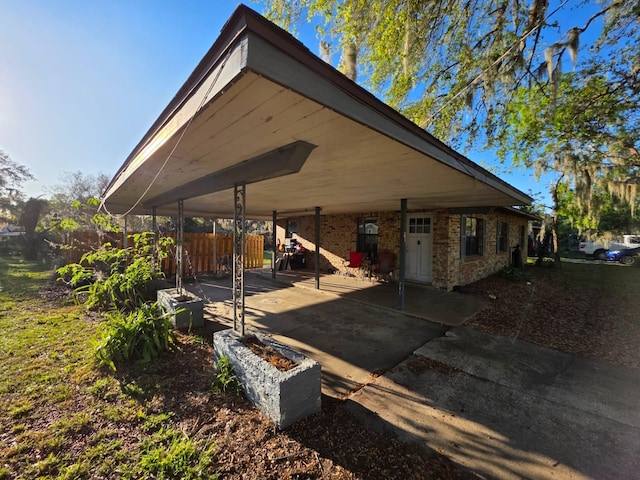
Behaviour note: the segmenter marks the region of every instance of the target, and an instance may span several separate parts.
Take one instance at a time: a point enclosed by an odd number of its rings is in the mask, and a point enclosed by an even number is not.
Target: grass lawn
[[[27,478],[213,478],[212,460],[214,440],[189,438],[171,421],[177,412],[163,407],[163,395],[176,380],[174,376],[164,376],[160,364],[155,369],[149,365],[114,376],[94,368],[92,338],[98,325],[97,316],[87,315],[82,307],[55,298],[57,289],[45,290],[52,272],[40,265],[22,263],[18,258],[0,258],[0,357],[0,479]],[[40,297],[43,288],[53,300]]]
[[[70,302],[64,290],[50,286],[51,271],[41,264],[26,264],[15,258],[0,258],[0,461],[0,479],[199,478],[290,479],[433,478],[447,479],[470,478],[446,458],[420,446],[400,444],[390,435],[368,429],[351,416],[338,400],[323,399],[323,413],[304,420],[282,433],[242,398],[215,392],[211,388],[214,375],[210,338],[178,333],[179,351],[150,363],[141,363],[113,372],[95,368],[92,338],[102,318]],[[639,265],[630,266],[565,263],[562,269],[526,267],[524,277],[515,281],[495,276],[475,284],[476,294],[496,299],[467,325],[494,334],[511,336],[579,355],[640,368],[640,325]]]

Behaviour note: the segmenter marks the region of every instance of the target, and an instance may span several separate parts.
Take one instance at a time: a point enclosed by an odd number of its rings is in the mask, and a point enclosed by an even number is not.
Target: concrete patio
[[[246,329],[257,329],[322,363],[322,393],[345,400],[348,408],[370,426],[390,432],[405,441],[420,443],[443,454],[481,478],[600,479],[637,478],[640,464],[640,371],[584,359],[514,339],[483,334],[463,326],[452,327],[446,323],[458,325],[482,304],[474,297],[412,285],[407,288],[407,313],[396,310],[395,284],[378,284],[335,275],[321,277],[320,290],[314,289],[314,279],[303,272],[289,272],[271,280],[269,271],[247,273],[246,290]],[[191,291],[203,297],[209,331],[232,326],[231,279],[207,279],[188,285]]]

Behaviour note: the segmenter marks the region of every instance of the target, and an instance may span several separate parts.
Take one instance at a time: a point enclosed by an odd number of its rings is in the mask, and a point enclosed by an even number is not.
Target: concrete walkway
[[[464,327],[451,329],[445,336],[433,340],[416,350],[415,354],[351,396],[349,404],[355,413],[378,427],[392,430],[403,440],[424,443],[484,478],[517,479],[524,478],[547,479],[640,479],[640,371],[587,360],[513,339],[486,335]]]
[[[393,431],[404,440],[422,442],[483,478],[598,479],[640,478],[640,371],[586,360],[510,338],[486,335],[465,327],[449,327],[463,322],[479,305],[475,297],[410,286],[407,297],[408,315],[397,311],[392,299],[395,286],[335,276],[321,280],[321,291],[315,290],[313,279],[296,272],[275,281],[262,274],[247,274],[246,299],[248,329],[257,329],[321,362],[323,371],[323,393],[343,399],[356,414],[376,428]],[[207,280],[189,288],[209,301],[205,308],[211,323],[222,329],[232,325],[231,280]],[[424,318],[441,319],[440,324]]]

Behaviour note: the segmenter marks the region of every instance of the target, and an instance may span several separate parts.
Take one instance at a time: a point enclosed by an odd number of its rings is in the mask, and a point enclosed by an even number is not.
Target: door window
[[[413,217],[409,219],[409,233],[431,233],[431,217]]]

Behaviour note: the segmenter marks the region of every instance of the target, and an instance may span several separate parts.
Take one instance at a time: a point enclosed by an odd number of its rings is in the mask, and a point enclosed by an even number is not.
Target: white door
[[[432,216],[429,214],[410,214],[407,218],[406,253],[406,279],[421,282],[432,282],[433,249],[432,230]]]

